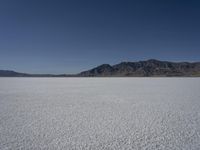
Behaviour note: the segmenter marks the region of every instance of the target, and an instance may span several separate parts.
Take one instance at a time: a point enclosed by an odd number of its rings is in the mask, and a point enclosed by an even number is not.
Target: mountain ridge
[[[167,76],[165,77],[174,76],[200,76],[200,62],[178,62],[162,61],[154,59],[150,59],[145,61],[129,62],[122,62],[118,64],[112,66],[108,64],[106,66],[101,65],[89,70],[85,71],[82,72],[77,75],[81,76],[95,76],[106,76],[127,77],[142,77],[161,76]]]
[[[81,72],[77,74],[57,74],[59,75],[51,74],[36,74],[20,73],[15,71],[9,70],[0,70],[0,77],[174,77],[200,77],[200,62],[180,62],[162,61],[154,59],[148,59],[150,60],[138,61],[134,62],[126,61],[113,65],[107,64],[103,64],[88,70]]]

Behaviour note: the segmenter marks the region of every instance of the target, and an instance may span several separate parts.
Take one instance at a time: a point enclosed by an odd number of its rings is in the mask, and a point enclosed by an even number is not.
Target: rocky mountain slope
[[[191,63],[187,62],[180,62],[178,63],[165,61],[161,61],[153,59],[151,59],[146,61],[130,62],[123,62],[112,66],[108,64],[104,64],[90,70],[82,72],[77,76],[81,76],[87,77],[96,76],[101,77],[108,76],[132,76],[136,77],[161,76],[200,76],[200,62]]]

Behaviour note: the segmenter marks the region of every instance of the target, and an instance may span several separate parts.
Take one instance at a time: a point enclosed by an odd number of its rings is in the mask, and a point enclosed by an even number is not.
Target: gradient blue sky
[[[115,64],[124,61],[135,61],[153,58],[155,59],[175,61],[200,61],[200,1],[196,0],[109,0],[0,0],[0,69],[7,69],[31,73],[76,73],[93,67],[100,64],[105,63]]]

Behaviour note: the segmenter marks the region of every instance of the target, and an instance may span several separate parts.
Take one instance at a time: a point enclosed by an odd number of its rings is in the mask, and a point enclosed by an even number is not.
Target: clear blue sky
[[[7,69],[31,73],[76,73],[93,67],[100,64],[105,63],[115,64],[124,61],[135,61],[153,58],[155,59],[175,61],[200,61],[200,1],[196,0],[104,0],[0,0],[0,69]]]

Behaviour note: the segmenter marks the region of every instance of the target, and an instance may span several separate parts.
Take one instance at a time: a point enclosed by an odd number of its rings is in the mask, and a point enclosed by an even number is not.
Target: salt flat
[[[200,149],[200,78],[0,78],[0,149],[48,149],[52,150],[57,149],[117,149],[148,149],[152,150],[157,149],[173,150],[184,149],[189,150],[193,149],[195,150]]]

